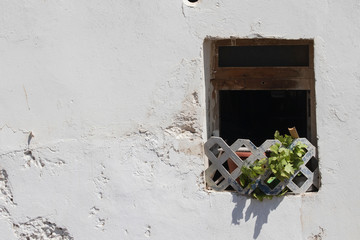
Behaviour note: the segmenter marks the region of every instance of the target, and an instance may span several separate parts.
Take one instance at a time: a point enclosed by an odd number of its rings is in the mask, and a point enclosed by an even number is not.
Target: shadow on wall
[[[284,197],[275,197],[271,200],[266,200],[266,199],[261,202],[255,199],[251,199],[251,203],[250,203],[245,212],[246,197],[233,193],[233,201],[235,204],[232,214],[232,224],[239,225],[241,220],[244,219],[247,223],[251,216],[256,217],[256,221],[254,230],[253,239],[257,239],[261,231],[263,224],[268,222],[268,217],[271,211],[276,209]]]

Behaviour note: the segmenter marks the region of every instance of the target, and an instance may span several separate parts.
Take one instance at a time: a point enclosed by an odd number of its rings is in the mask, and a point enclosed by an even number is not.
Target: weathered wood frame
[[[210,100],[209,109],[210,113],[209,126],[210,134],[219,130],[219,90],[304,90],[308,91],[308,125],[307,127],[308,137],[312,144],[317,145],[316,128],[316,114],[315,110],[316,106],[315,93],[314,58],[314,41],[310,39],[292,40],[274,39],[241,39],[233,38],[229,39],[211,40],[211,58],[210,67],[211,71],[210,76],[209,94]],[[219,46],[260,46],[262,45],[308,45],[309,53],[309,66],[293,67],[218,67],[218,52]]]

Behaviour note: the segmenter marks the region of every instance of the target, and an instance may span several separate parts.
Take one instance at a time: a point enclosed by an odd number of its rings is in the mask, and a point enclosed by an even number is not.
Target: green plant
[[[285,134],[284,136],[280,135],[278,131],[276,131],[273,137],[282,143],[277,143],[270,147],[270,156],[265,158],[256,160],[253,164],[249,166],[245,165],[241,168],[242,173],[239,178],[240,185],[245,188],[254,184],[259,177],[263,175],[269,171],[272,173],[266,182],[270,187],[274,187],[280,182],[290,178],[300,167],[304,163],[301,158],[305,155],[307,146],[301,142],[297,142],[296,145],[291,148],[290,147],[294,139],[290,136]],[[265,198],[270,200],[272,197],[271,195],[267,195],[257,188],[250,194],[255,198],[261,201]],[[284,190],[280,192],[277,196],[282,196],[288,191],[286,187]]]

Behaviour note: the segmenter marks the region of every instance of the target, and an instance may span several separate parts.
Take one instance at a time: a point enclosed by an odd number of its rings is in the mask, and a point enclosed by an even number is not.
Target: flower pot
[[[244,160],[249,157],[252,153],[249,151],[242,151],[240,152],[235,152],[240,159]],[[238,166],[230,159],[228,159],[227,162],[229,170],[229,173],[232,173]]]

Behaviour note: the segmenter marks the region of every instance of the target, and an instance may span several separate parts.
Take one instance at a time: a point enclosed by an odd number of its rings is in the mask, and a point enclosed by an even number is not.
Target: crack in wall
[[[16,205],[16,203],[14,201],[14,200],[11,188],[10,183],[8,179],[8,175],[5,169],[1,169],[0,172],[0,186],[1,198],[3,198],[4,199],[6,203],[8,203],[12,205]]]
[[[24,85],[23,84],[23,88],[24,92],[27,105],[28,110],[30,110],[29,102],[28,99],[28,95]]]
[[[65,160],[59,157],[52,155],[58,152],[57,145],[50,146],[30,147],[30,141],[34,136],[31,130],[30,132],[26,132],[26,134],[29,134],[27,141],[27,147],[23,148],[10,150],[0,153],[0,157],[9,157],[14,159],[22,156],[18,155],[22,153],[23,165],[26,169],[27,168],[34,166],[41,169],[47,166],[45,165],[56,166],[60,166],[66,164]],[[46,149],[51,155],[47,155]],[[58,143],[63,142],[62,140]],[[1,132],[1,127],[0,130]]]
[[[12,131],[14,133],[20,132],[24,134],[28,134],[32,132],[28,130],[18,129],[16,129],[12,127],[7,124],[4,124],[1,128],[0,126],[0,131],[2,131],[5,127]]]
[[[46,164],[50,164],[61,165],[65,164],[65,161],[61,159],[58,159],[58,161],[52,161],[45,157],[41,157],[39,153],[40,150],[45,149],[49,150],[52,154],[58,152],[50,147],[46,147],[38,148],[34,149],[30,148],[30,143],[34,135],[32,131],[30,131],[28,136],[27,143],[27,149],[25,149],[23,153],[24,153],[25,167],[31,167],[31,165],[34,165],[40,168],[44,168]],[[34,155],[36,154],[37,156]]]
[[[54,161],[46,157],[41,156],[40,152],[40,148],[36,148],[38,149],[28,149],[24,150],[23,155],[24,153],[23,158],[25,162],[24,165],[25,168],[33,166],[35,166],[41,169],[45,167],[47,165],[54,165],[59,166],[65,164],[66,164],[65,160],[58,158]],[[52,149],[48,147],[42,149],[48,149],[51,153],[55,153],[56,152]]]

